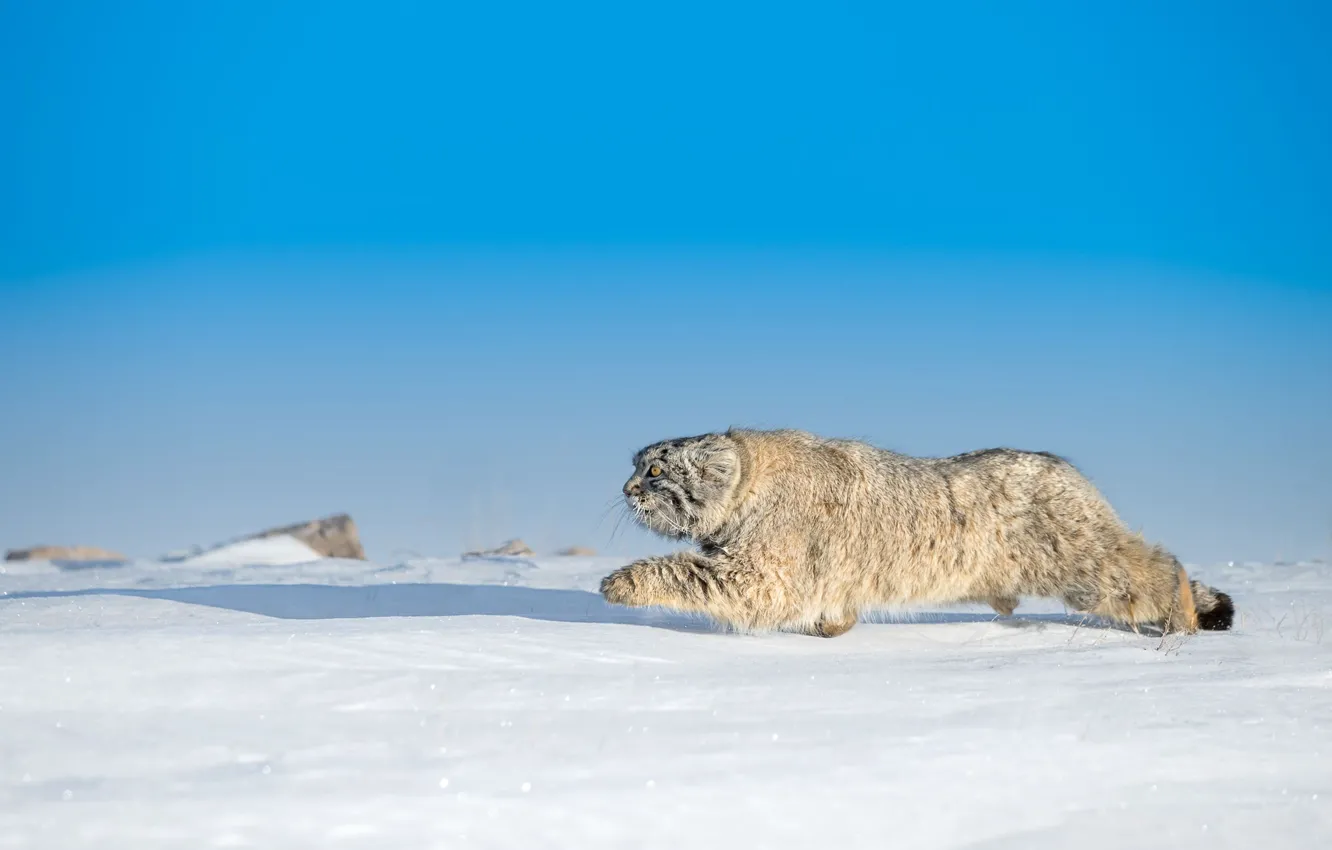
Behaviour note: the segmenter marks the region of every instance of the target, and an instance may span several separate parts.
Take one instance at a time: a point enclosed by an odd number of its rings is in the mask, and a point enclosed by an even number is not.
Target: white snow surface
[[[1082,621],[1053,604],[1026,603],[1011,621],[966,605],[862,624],[838,639],[725,633],[696,618],[606,606],[595,592],[598,580],[622,561],[605,558],[416,560],[392,565],[335,560],[267,567],[137,562],[114,568],[31,563],[0,566],[0,847],[7,848],[509,848],[897,847],[902,848],[1315,848],[1332,846],[1332,633],[1332,569],[1321,563],[1190,568],[1199,578],[1234,594],[1239,612],[1235,631],[1164,640]]]
[[[218,565],[269,566],[283,566],[318,561],[322,557],[307,544],[290,535],[275,535],[271,537],[242,540],[217,546],[184,559],[181,564],[187,566]]]

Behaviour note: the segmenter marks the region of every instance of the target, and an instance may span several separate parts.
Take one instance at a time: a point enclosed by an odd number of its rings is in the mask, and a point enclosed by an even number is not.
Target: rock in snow
[[[350,516],[344,513],[310,521],[266,530],[245,539],[261,539],[279,536],[289,536],[301,541],[323,557],[366,560],[355,523]]]
[[[597,555],[597,550],[588,547],[578,546],[571,546],[557,552],[557,555],[565,557],[589,557]]]
[[[534,551],[520,539],[515,538],[506,542],[499,547],[489,550],[480,550],[463,553],[463,558],[513,557],[531,557],[535,555]]]
[[[36,546],[31,548],[10,550],[6,552],[5,561],[45,560],[56,561],[126,561],[126,557],[118,553],[96,547],[82,546]]]
[[[339,514],[315,520],[270,529],[209,547],[193,546],[164,554],[159,560],[166,562],[197,564],[208,563],[238,563],[275,565],[301,563],[326,558],[366,560],[356,526],[348,514]]]

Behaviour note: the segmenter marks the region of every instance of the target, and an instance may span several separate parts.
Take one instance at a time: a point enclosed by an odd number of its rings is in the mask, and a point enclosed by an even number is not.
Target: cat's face
[[[734,443],[726,435],[714,434],[659,442],[642,449],[633,457],[634,471],[623,487],[625,498],[638,521],[651,530],[672,538],[696,537],[715,529],[724,516],[727,500],[739,475],[739,458]]]

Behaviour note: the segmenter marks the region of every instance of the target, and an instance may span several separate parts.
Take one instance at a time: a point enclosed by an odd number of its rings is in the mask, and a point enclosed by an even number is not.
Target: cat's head
[[[733,438],[725,434],[707,434],[700,436],[666,440],[645,447],[633,456],[634,471],[622,488],[626,501],[638,521],[651,530],[668,537],[699,539],[717,530],[726,519],[741,470],[739,447]]]

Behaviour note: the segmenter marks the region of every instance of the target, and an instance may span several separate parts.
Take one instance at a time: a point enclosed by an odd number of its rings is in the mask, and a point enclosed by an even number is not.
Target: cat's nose
[[[641,485],[636,479],[627,483],[623,488],[624,495],[629,496],[636,494],[641,490]]]

